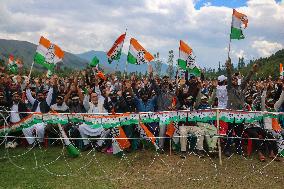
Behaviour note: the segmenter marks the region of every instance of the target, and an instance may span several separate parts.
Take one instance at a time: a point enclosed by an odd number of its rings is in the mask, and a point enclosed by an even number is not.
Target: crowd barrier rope
[[[223,109],[209,109],[211,110],[179,111],[148,112],[132,113],[121,113],[113,114],[101,113],[103,114],[95,113],[44,113],[46,114],[31,112],[15,112],[20,113],[30,114],[25,118],[20,121],[20,122],[9,125],[7,122],[4,125],[0,126],[0,136],[6,135],[8,133],[21,130],[32,126],[38,123],[58,124],[77,123],[83,123],[93,128],[98,128],[102,127],[108,129],[126,125],[139,124],[140,122],[145,123],[158,122],[163,125],[171,124],[169,123],[174,122],[187,121],[198,122],[221,121],[229,123],[251,123],[256,122],[262,120],[267,117],[280,119],[283,117],[284,119],[284,114],[279,112],[270,112],[252,111],[248,112],[244,111],[235,111]],[[5,117],[3,114],[11,113],[11,111],[0,111],[1,116],[5,119]],[[280,128],[271,128],[277,130]]]

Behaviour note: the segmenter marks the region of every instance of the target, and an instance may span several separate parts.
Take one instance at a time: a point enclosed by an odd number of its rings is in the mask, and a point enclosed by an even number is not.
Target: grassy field
[[[0,149],[0,188],[104,188],[247,188],[283,188],[284,182],[284,162],[271,162],[260,163],[256,158],[248,159],[234,154],[230,159],[223,158],[223,166],[218,166],[218,158],[208,158],[200,159],[192,154],[184,160],[177,155],[159,154],[153,151],[138,151],[127,154],[122,158],[96,152],[83,152],[79,158],[70,158],[64,155],[65,151],[58,147],[52,147],[45,149],[35,148],[29,151],[22,147],[11,150]]]

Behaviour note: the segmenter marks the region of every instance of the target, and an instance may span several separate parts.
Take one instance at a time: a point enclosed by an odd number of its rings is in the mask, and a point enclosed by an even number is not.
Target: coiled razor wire
[[[49,174],[58,177],[74,176],[78,176],[79,171],[83,170],[88,174],[87,167],[94,163],[95,163],[97,168],[105,175],[101,176],[92,176],[92,178],[98,179],[119,180],[123,179],[127,179],[127,175],[136,172],[136,174],[141,175],[141,177],[133,178],[136,180],[146,180],[150,181],[153,179],[142,173],[142,169],[135,169],[132,165],[134,161],[138,156],[138,152],[132,157],[128,157],[126,153],[122,150],[122,156],[118,160],[118,165],[122,165],[124,161],[131,169],[124,170],[120,177],[113,178],[110,173],[114,173],[113,169],[106,171],[102,166],[97,156],[94,145],[90,150],[85,156],[91,156],[91,158],[80,167],[76,169],[72,169],[66,157],[65,151],[65,146],[63,140],[67,138],[60,137],[49,137],[45,139],[52,140],[60,140],[62,144],[62,148],[60,154],[53,160],[49,162],[39,165],[39,160],[44,163],[44,155],[47,150],[48,149],[44,150],[39,144],[39,151],[41,154],[41,159],[37,156],[34,150],[36,143],[35,143],[23,153],[16,155],[11,155],[8,148],[5,151],[4,157],[0,157],[0,159],[8,159],[9,162],[16,167],[24,171],[26,168],[17,164],[13,159],[20,158],[29,154],[33,151],[34,161],[35,167],[32,169],[36,170],[43,169]],[[168,157],[168,154],[162,155],[157,151],[155,151],[154,156],[148,166],[144,167],[152,168],[156,161],[160,161],[169,170],[165,173],[168,175],[172,172],[176,171],[182,175],[184,164],[187,159],[181,159],[176,162],[175,166],[168,164],[163,158],[163,156]],[[57,173],[52,171],[47,167],[55,163],[61,158],[63,158],[67,168],[66,173]],[[279,141],[279,139],[254,138],[240,137],[236,136],[232,137],[221,135],[204,135],[202,136],[207,136],[226,139],[244,139],[268,141]],[[9,138],[20,139],[33,138],[37,140],[40,138],[36,136],[32,137],[11,136],[7,134],[0,137],[1,141],[0,146],[6,145]],[[262,174],[262,170],[268,167],[274,161],[279,154],[279,152],[276,157],[260,168],[256,169],[252,163],[253,168],[252,172],[245,175],[240,179],[245,179],[253,173],[258,173]],[[206,151],[205,151],[208,158],[200,159],[199,160],[204,162],[208,160],[210,161],[215,173],[213,176],[213,179],[218,177],[219,173],[217,163],[215,163],[213,157],[212,159]],[[188,136],[174,136],[172,137],[151,137],[143,138],[139,137],[125,138],[115,138],[117,139],[139,140],[155,138],[156,139],[168,139],[186,137]],[[87,138],[68,138],[72,140],[81,140],[85,139],[92,140],[113,140],[114,138],[89,137]],[[208,179],[212,176],[198,176],[194,177],[188,177],[187,180],[203,180]],[[4,118],[5,126],[6,127],[9,125],[6,119],[0,110],[0,115]],[[191,152],[187,155],[197,155],[193,152]],[[230,159],[233,155],[226,159]],[[84,155],[81,153],[81,158]],[[248,161],[250,159],[244,158]],[[283,143],[283,139],[280,141]],[[197,137],[201,135],[196,135]]]

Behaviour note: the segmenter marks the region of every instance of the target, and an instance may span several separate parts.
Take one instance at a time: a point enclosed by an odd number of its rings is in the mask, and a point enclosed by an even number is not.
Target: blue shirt
[[[143,99],[139,99],[136,95],[134,98],[134,102],[137,108],[137,111],[140,112],[154,112],[155,108],[156,102],[157,97],[155,96],[150,99],[149,99],[145,102],[141,100]]]

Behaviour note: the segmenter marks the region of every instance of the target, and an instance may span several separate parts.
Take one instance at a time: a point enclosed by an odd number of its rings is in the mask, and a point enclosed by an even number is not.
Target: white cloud
[[[61,0],[57,0],[55,4],[53,0],[27,0],[23,1],[13,0],[8,1],[0,1],[0,38],[5,38],[30,41],[36,44],[41,34],[45,36],[59,45],[65,50],[77,53],[92,49],[97,50],[108,50],[116,38],[128,28],[128,34],[124,47],[124,51],[127,52],[130,37],[136,37],[146,49],[154,53],[159,51],[162,59],[167,59],[168,51],[173,49],[177,59],[179,40],[181,39],[187,42],[192,47],[196,54],[198,63],[202,66],[213,67],[217,67],[219,61],[224,62],[227,56],[226,48],[228,47],[232,9],[227,7],[217,7],[212,4],[207,4],[198,10],[193,7],[197,0],[143,0],[139,1],[127,0],[120,1],[110,0],[99,1],[87,0],[75,1]],[[233,60],[240,56],[244,56],[248,59],[261,56],[268,56],[279,48],[283,48],[284,40],[284,33],[282,29],[284,25],[284,3],[277,3],[273,0],[249,0],[246,6],[236,8],[241,12],[244,12],[249,17],[249,26],[244,32],[246,39],[238,41],[234,40],[231,45]]]
[[[231,52],[231,56],[232,54],[234,58],[242,58],[246,59],[247,57],[244,50],[242,49],[239,50],[235,51],[237,50],[232,50]]]
[[[271,42],[264,40],[257,40],[252,43],[252,48],[256,49],[258,53],[259,56],[262,57],[266,57],[274,53],[278,50],[279,50],[283,48],[283,45],[279,43],[275,42]]]

